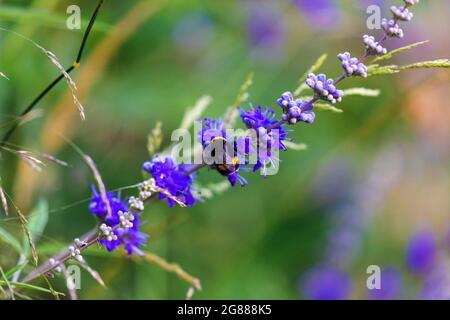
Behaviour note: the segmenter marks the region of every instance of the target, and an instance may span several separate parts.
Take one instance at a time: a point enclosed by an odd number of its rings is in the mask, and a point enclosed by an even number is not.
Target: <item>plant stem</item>
[[[9,140],[20,124],[21,118],[23,117],[35,108],[38,103],[62,80],[66,77],[62,73],[44,89],[21,113],[18,121],[14,123],[4,136],[0,142],[0,146],[4,146]],[[99,0],[96,8],[90,20],[87,28],[85,31],[75,62],[70,67],[66,69],[66,73],[69,74],[75,69],[79,67],[84,50],[86,44],[89,36],[101,7],[102,7],[104,0]]]

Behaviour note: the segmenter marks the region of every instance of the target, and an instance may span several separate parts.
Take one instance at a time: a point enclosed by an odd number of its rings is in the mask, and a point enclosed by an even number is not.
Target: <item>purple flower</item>
[[[223,140],[227,140],[226,132],[224,128],[223,122],[221,119],[217,119],[207,117],[198,120],[201,122],[201,129],[198,133],[199,139],[203,147],[207,147],[211,142],[219,138]]]
[[[300,282],[300,288],[301,292],[307,299],[316,300],[344,300],[349,298],[351,291],[351,282],[348,275],[338,270],[323,267],[325,268],[317,268],[310,271],[304,276]]]
[[[382,300],[388,300],[401,299],[403,284],[401,274],[398,269],[393,267],[388,267],[390,268],[385,268],[381,270],[381,289],[376,289],[368,290],[368,294],[371,299]]]
[[[124,212],[128,211],[128,207],[126,203],[122,202],[120,196],[116,196],[114,192],[108,192],[106,195],[109,205],[111,209],[111,214],[112,215],[108,216],[108,212],[107,205],[103,200],[100,194],[99,194],[94,186],[92,186],[93,195],[90,202],[89,209],[93,214],[97,216],[101,221],[105,221],[108,225],[113,226],[117,225],[119,223],[119,219],[118,212],[120,211]]]
[[[437,246],[435,238],[432,232],[428,231],[421,231],[413,234],[411,237],[407,246],[406,259],[407,257],[407,264],[412,272],[420,273],[424,273],[430,270],[436,261],[437,251]]]
[[[294,100],[293,96],[291,92],[285,92],[277,101],[283,110],[282,119],[289,124],[294,124],[300,121],[308,123],[312,123],[315,118],[315,114],[311,111],[314,107],[312,103],[307,101],[298,100]]]
[[[419,296],[419,299],[430,300],[450,300],[450,261],[445,259],[441,259],[424,277],[424,283]]]
[[[111,210],[111,214],[108,216],[107,206],[101,197],[93,187],[93,196],[90,202],[89,209],[99,220],[112,230],[113,227],[114,229],[113,233],[116,237],[110,241],[104,238],[99,240],[99,243],[103,244],[107,250],[111,252],[121,245],[123,245],[129,256],[133,253],[142,254],[141,250],[139,248],[143,246],[148,236],[145,234],[139,231],[139,223],[137,214],[133,214],[133,222],[131,228],[123,228],[120,222],[120,215],[124,212],[128,212],[128,208],[127,204],[121,201],[119,197],[112,192],[107,193],[107,197]]]
[[[138,215],[134,214],[133,226],[129,229],[123,228],[117,228],[114,232],[118,239],[109,241],[105,239],[98,240],[103,244],[108,251],[110,252],[114,250],[121,245],[123,245],[129,256],[135,253],[139,255],[144,255],[140,249],[140,248],[145,245],[148,235],[144,233],[139,231],[139,222]]]
[[[286,40],[286,22],[283,17],[277,6],[269,3],[262,3],[258,0],[256,1],[250,1],[248,5],[248,13],[249,13],[247,29],[248,37],[250,44],[253,48],[253,52],[255,56],[266,60],[280,57]]]
[[[310,25],[314,26],[314,28],[327,30],[338,22],[340,17],[340,11],[334,0],[294,0],[294,2],[300,10],[304,13],[307,20]]]
[[[343,90],[338,90],[333,79],[327,79],[326,74],[320,74],[316,76],[316,75],[312,73],[308,75],[308,76],[305,82],[310,88],[314,90],[316,97],[330,102],[334,104],[341,101],[343,96]]]
[[[193,174],[187,174],[188,165],[176,164],[172,158],[168,156],[163,159],[159,157],[154,158],[152,161],[145,162],[143,165],[143,169],[151,174],[155,180],[157,186],[169,192],[174,197],[188,206],[194,205],[196,201],[191,189],[194,178]],[[171,208],[175,205],[175,200],[168,198],[164,193],[159,193],[159,199],[162,200],[167,198],[167,202]]]
[[[287,149],[283,141],[287,140],[286,132],[283,128],[284,124],[275,119],[275,114],[273,110],[267,107],[263,111],[261,106],[259,106],[255,109],[250,104],[250,109],[246,111],[240,107],[241,115],[241,119],[248,129],[253,129],[256,136],[256,145],[254,149],[257,153],[257,161],[253,168],[253,172],[263,167],[263,175],[267,174],[268,167],[275,166],[275,162],[280,160],[275,156],[274,151],[285,150]]]

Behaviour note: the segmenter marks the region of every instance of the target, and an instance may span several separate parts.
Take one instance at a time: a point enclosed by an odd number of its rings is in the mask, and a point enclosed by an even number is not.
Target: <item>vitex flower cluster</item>
[[[200,166],[178,164],[170,157],[156,157],[151,161],[144,163],[143,169],[152,175],[157,186],[166,190],[174,198],[169,198],[164,194],[160,194],[160,199],[166,199],[171,207],[175,204],[174,197],[189,207],[196,202],[192,189],[192,184],[195,179],[194,172],[205,166],[217,171],[228,179],[231,185],[235,186],[238,181],[243,187],[248,182],[240,175],[241,171],[256,171],[261,169],[262,175],[267,175],[268,169],[278,164],[278,152],[288,150],[284,141],[288,141],[286,125],[293,125],[300,122],[311,124],[315,121],[314,103],[319,100],[334,104],[342,101],[344,92],[338,88],[338,84],[345,78],[354,76],[367,77],[368,70],[363,61],[369,56],[386,54],[387,50],[382,45],[385,40],[390,37],[403,37],[403,32],[398,25],[398,21],[409,21],[413,14],[407,9],[419,1],[405,0],[404,6],[391,8],[393,15],[393,20],[383,19],[382,26],[384,33],[378,42],[373,36],[364,35],[363,40],[366,51],[362,58],[353,57],[349,52],[340,53],[338,57],[344,70],[343,74],[335,80],[324,74],[309,74],[305,81],[306,85],[313,90],[313,97],[309,100],[296,99],[292,93],[288,91],[282,94],[277,101],[282,111],[281,119],[277,119],[275,111],[268,107],[257,106],[256,108],[250,105],[249,109],[239,108],[242,123],[248,130],[246,134],[236,137],[227,134],[224,122],[220,119],[205,118],[200,120],[201,126],[198,136],[203,149],[211,151],[210,156],[204,159],[204,164]],[[254,161],[248,161],[253,157]]]
[[[123,244],[129,254],[140,253],[140,247],[145,243],[147,236],[139,231],[139,213],[143,211],[145,202],[155,193],[159,193],[159,200],[166,200],[170,208],[175,205],[188,206],[194,205],[198,197],[193,186],[197,171],[206,166],[226,177],[233,187],[238,183],[242,186],[247,185],[247,180],[239,174],[243,171],[260,171],[263,176],[268,175],[268,170],[277,166],[279,161],[278,152],[287,150],[285,142],[291,140],[286,136],[290,130],[286,126],[302,123],[312,124],[316,117],[313,111],[315,102],[322,100],[333,105],[342,101],[344,93],[337,85],[347,77],[367,77],[368,69],[364,63],[368,57],[388,53],[383,44],[387,38],[403,38],[403,32],[397,23],[401,21],[410,21],[413,15],[408,8],[419,1],[406,0],[403,7],[390,7],[394,18],[382,20],[383,36],[377,41],[374,36],[364,35],[365,54],[359,59],[346,52],[342,53],[337,56],[344,71],[338,79],[333,79],[324,74],[308,74],[304,83],[313,91],[311,99],[300,99],[287,90],[276,102],[281,108],[282,115],[278,120],[274,110],[268,107],[250,105],[248,109],[239,107],[241,121],[246,130],[244,134],[239,136],[230,135],[227,131],[226,124],[220,119],[207,118],[199,119],[202,128],[197,133],[199,141],[203,149],[201,164],[179,164],[170,156],[159,155],[144,163],[142,167],[152,178],[141,184],[139,198],[131,197],[127,203],[122,201],[119,196],[113,193],[107,193],[106,198],[94,191],[90,206],[90,211],[100,219],[100,241],[110,252]]]
[[[108,251],[113,251],[119,246],[123,245],[129,255],[133,253],[142,254],[140,249],[145,243],[148,236],[139,230],[139,214],[143,209],[143,201],[132,197],[128,200],[128,204],[120,199],[120,196],[112,192],[106,193],[106,200],[93,188],[93,196],[90,202],[90,210],[92,214],[96,215],[100,222],[100,238],[99,242],[104,245]]]

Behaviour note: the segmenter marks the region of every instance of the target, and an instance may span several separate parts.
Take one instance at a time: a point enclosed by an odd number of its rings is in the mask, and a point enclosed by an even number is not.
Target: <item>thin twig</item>
[[[201,284],[199,279],[193,276],[188,273],[179,265],[175,263],[171,263],[167,261],[161,257],[151,252],[145,251],[142,259],[159,267],[169,272],[174,273],[179,277],[192,285],[195,289],[199,291],[202,289]]]
[[[87,28],[85,31],[76,60],[73,65],[68,68],[60,75],[45,88],[23,111],[21,114],[21,117],[25,116],[28,113],[33,110],[40,101],[62,80],[66,78],[66,75],[70,74],[73,70],[79,67],[84,49],[91,31],[101,7],[102,7],[104,0],[99,0],[96,8],[90,20]],[[0,146],[6,144],[4,143],[8,141],[19,126],[20,122],[16,122],[4,136],[0,142]]]

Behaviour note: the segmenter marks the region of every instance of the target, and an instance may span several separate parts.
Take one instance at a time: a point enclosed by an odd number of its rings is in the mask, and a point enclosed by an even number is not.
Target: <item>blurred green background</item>
[[[247,188],[236,187],[188,209],[170,208],[163,202],[151,204],[145,211],[143,229],[151,235],[145,249],[181,266],[201,281],[203,290],[194,294],[195,299],[303,299],[300,280],[305,272],[321,264],[337,266],[352,278],[352,298],[366,298],[367,265],[393,265],[403,270],[407,297],[415,297],[422,280],[405,272],[405,245],[412,232],[424,227],[432,229],[438,239],[444,239],[450,223],[449,184],[449,72],[439,70],[417,70],[390,76],[377,76],[366,79],[349,79],[342,84],[344,88],[363,86],[382,90],[379,97],[345,97],[340,106],[345,112],[338,114],[317,110],[314,125],[298,125],[290,135],[295,141],[307,144],[307,151],[288,151],[281,154],[282,161],[279,174],[266,178],[253,174],[243,174],[251,182]],[[38,117],[19,128],[11,142],[24,148],[52,154],[69,163],[69,168],[50,164],[39,175],[17,162],[15,155],[3,152],[0,162],[1,183],[25,214],[29,213],[41,197],[48,200],[50,211],[49,222],[38,244],[41,260],[94,226],[95,220],[87,209],[93,177],[82,159],[61,136],[72,140],[95,161],[106,185],[110,190],[138,183],[142,178],[141,163],[149,159],[146,147],[147,135],[159,120],[163,123],[164,143],[169,145],[171,132],[179,126],[185,110],[206,93],[214,98],[205,115],[219,117],[234,100],[249,71],[255,73],[249,101],[277,109],[276,100],[283,91],[296,89],[298,79],[323,52],[330,55],[321,70],[334,77],[341,72],[336,55],[341,52],[363,53],[360,36],[366,32],[367,4],[376,3],[388,8],[391,1],[326,1],[319,9],[300,1],[191,1],[187,0],[129,1],[107,0],[99,15],[80,67],[71,74],[79,87],[81,101],[86,108],[86,121],[81,121],[70,98],[66,84],[62,82],[38,105]],[[67,67],[73,62],[96,1],[36,1],[2,0],[0,4],[0,26],[25,35],[56,54],[62,64]],[[156,266],[99,250],[88,250],[84,257],[104,278],[107,288],[103,288],[83,272],[81,299],[184,299],[189,284]],[[59,72],[36,47],[18,36],[0,30],[0,68],[11,80],[0,79],[0,116],[1,134],[7,131],[14,118]],[[428,38],[432,42],[397,57],[392,62],[402,64],[447,57],[450,47],[447,18],[450,7],[447,0],[422,1],[415,9],[415,20],[405,26],[405,39],[388,42],[389,49]],[[81,6],[82,30],[68,30],[66,8],[72,4]],[[5,270],[15,265],[18,256],[12,248],[0,243],[0,264]],[[0,216],[0,225],[20,239],[20,224],[12,212],[9,217]],[[198,177],[202,184],[221,181],[217,173],[204,170]],[[339,233],[351,234],[350,240],[334,249]],[[57,289],[65,291],[63,279],[51,280]],[[123,190],[123,197],[133,195],[134,190]]]

